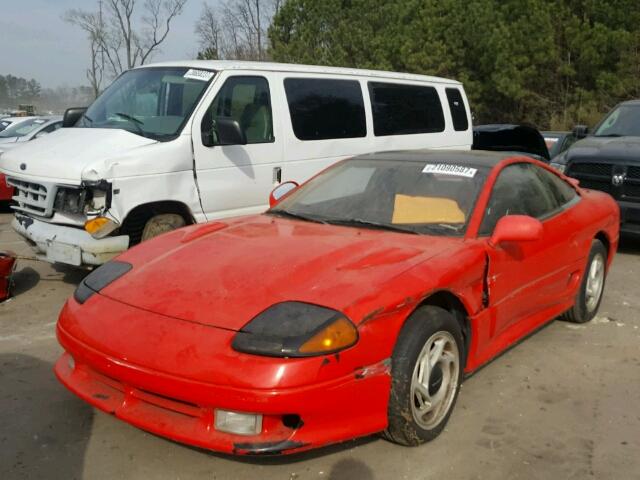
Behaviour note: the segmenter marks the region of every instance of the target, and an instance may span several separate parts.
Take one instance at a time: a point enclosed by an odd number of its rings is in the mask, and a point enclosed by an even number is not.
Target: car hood
[[[461,243],[462,239],[422,236],[376,230],[318,224],[263,215],[224,223],[212,223],[176,231],[137,247],[118,258],[133,264],[133,269],[101,291],[102,295],[138,308],[172,317],[227,329],[238,330],[259,313],[274,304],[285,301],[298,301],[316,304],[343,311],[359,299],[376,295],[385,288],[402,288],[392,279],[410,268]]]
[[[4,138],[0,137],[0,145],[3,145],[15,143],[17,142],[19,137],[8,137]]]
[[[110,163],[138,148],[158,142],[120,129],[76,128],[66,128],[40,138],[36,141],[29,142],[0,156],[0,169],[3,173],[25,175],[68,182],[76,184],[83,180],[100,180],[109,167]]]
[[[606,162],[622,160],[640,162],[640,137],[603,137],[589,136],[573,144],[566,153],[564,158],[559,157],[562,163],[567,163],[574,159],[587,159],[591,158],[601,160]]]

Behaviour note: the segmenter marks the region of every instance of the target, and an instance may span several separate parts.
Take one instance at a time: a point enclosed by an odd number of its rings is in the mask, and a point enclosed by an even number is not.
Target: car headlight
[[[74,293],[74,298],[78,303],[82,304],[94,294],[98,292],[128,272],[133,267],[129,263],[117,261],[109,261],[92,272],[81,281]]]
[[[564,173],[566,169],[566,164],[551,162],[550,165],[553,168],[562,173]]]
[[[336,310],[302,302],[291,301],[275,304],[256,316],[235,335],[231,346],[237,351],[260,355],[280,357],[305,357],[335,353],[354,345],[358,339],[357,329],[347,317]]]

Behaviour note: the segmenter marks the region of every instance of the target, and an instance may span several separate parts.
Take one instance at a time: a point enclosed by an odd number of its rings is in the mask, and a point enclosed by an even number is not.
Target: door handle
[[[277,184],[281,183],[282,177],[282,171],[281,167],[274,167],[273,170],[273,183],[276,184]]]

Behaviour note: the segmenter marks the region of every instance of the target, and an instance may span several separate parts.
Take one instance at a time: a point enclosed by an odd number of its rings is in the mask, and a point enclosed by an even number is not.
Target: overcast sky
[[[95,9],[98,0],[0,0],[0,74],[11,74],[29,79],[34,78],[45,87],[54,87],[62,85],[74,86],[87,84],[85,73],[89,60],[88,43],[85,35],[81,30],[62,21],[61,17],[65,11],[72,8]],[[155,55],[154,60],[167,60],[193,58],[197,52],[197,43],[194,33],[194,24],[202,8],[203,0],[188,0],[183,14],[175,20],[160,53]],[[220,0],[207,0],[212,5],[217,5]]]

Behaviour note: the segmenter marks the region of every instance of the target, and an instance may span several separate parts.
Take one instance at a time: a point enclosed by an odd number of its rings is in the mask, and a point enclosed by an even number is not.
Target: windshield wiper
[[[144,125],[144,122],[132,116],[125,113],[120,112],[116,112],[113,114],[121,117],[125,119],[133,122],[138,124],[139,125]]]
[[[89,117],[89,116],[84,113],[83,112],[82,118],[87,120],[90,122],[88,123],[93,123],[93,119]]]
[[[370,221],[361,219],[353,218],[355,219],[326,219],[326,223],[344,226],[350,226],[359,227],[380,229],[393,231],[412,234],[419,234],[416,230],[407,227],[403,227],[395,225]]]
[[[312,216],[308,216],[303,214],[295,213],[285,210],[270,210],[266,212],[268,214],[285,217],[306,221],[311,222],[324,224],[328,223],[324,220]]]
[[[614,133],[610,133],[612,134],[607,134],[595,135],[595,137],[621,137],[625,135]]]

